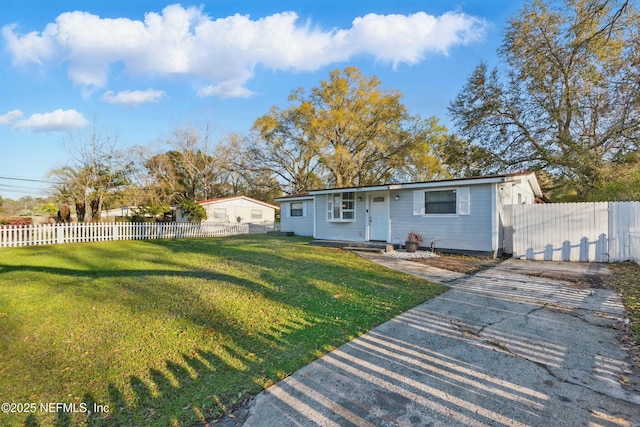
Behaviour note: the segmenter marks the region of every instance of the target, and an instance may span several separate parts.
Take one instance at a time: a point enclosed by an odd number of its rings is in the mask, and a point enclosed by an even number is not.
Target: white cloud
[[[68,77],[75,83],[86,88],[106,87],[111,64],[122,62],[128,74],[159,76],[183,75],[196,78],[204,83],[198,96],[247,96],[252,93],[243,86],[250,80],[257,65],[276,70],[314,71],[321,67],[346,60],[356,55],[366,54],[396,66],[401,63],[417,64],[429,53],[447,54],[451,47],[483,39],[487,23],[482,19],[456,12],[449,12],[437,17],[421,12],[410,15],[384,15],[370,14],[355,19],[351,28],[324,30],[298,23],[298,15],[293,12],[279,13],[256,20],[238,14],[224,18],[214,19],[204,14],[202,9],[170,5],[160,13],[148,12],[143,22],[126,18],[106,19],[84,12],[62,13],[40,33],[18,34],[16,24],[3,27],[2,34],[16,64],[31,63],[42,64],[48,61],[68,62]]]
[[[125,106],[134,107],[144,103],[157,102],[166,96],[165,92],[160,90],[149,89],[145,91],[135,90],[137,91],[122,91],[117,93],[117,94],[112,91],[107,91],[102,95],[101,99],[107,103],[125,105]]]
[[[45,132],[67,130],[81,128],[89,124],[82,114],[75,110],[65,110],[59,109],[49,113],[37,114],[32,115],[27,119],[18,121],[14,127],[16,129],[24,129],[33,132]]]
[[[18,120],[23,116],[23,112],[19,110],[12,110],[3,115],[0,116],[0,125],[10,125],[14,123]]]
[[[448,54],[449,48],[458,45],[464,45],[483,39],[486,24],[483,20],[460,13],[449,12],[437,18],[422,12],[407,16],[401,15],[385,15],[369,14],[361,18],[354,19],[351,29],[340,35],[345,38],[343,43],[355,52],[363,52],[371,54],[380,60],[391,62],[395,67],[400,63],[415,64],[423,60],[426,53],[434,53]]]
[[[231,80],[215,85],[207,85],[200,88],[197,92],[197,96],[202,98],[207,97],[216,96],[224,98],[246,98],[252,96],[253,92],[245,88],[242,83]]]

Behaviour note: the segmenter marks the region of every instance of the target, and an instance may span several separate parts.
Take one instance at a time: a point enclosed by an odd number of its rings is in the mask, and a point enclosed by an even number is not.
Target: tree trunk
[[[75,205],[76,207],[77,218],[78,222],[84,222],[86,209],[86,205],[83,203],[79,203],[77,201]]]

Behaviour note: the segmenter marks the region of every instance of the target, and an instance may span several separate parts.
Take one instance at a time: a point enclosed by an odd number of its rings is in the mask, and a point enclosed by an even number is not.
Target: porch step
[[[354,250],[375,252],[384,252],[394,250],[394,245],[383,242],[356,242],[350,241],[328,240],[314,240],[309,243],[314,246],[333,247],[348,250]]]
[[[293,236],[295,235],[294,232],[276,231],[269,231],[268,230],[267,235],[274,236]]]
[[[341,248],[344,250],[353,251],[357,251],[373,253],[384,253],[385,249],[384,248],[366,247],[354,247],[349,246]]]

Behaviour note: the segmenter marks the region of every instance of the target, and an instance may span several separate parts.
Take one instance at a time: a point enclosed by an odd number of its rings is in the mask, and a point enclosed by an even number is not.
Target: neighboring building
[[[544,197],[534,173],[521,173],[436,181],[320,190],[275,199],[281,203],[281,230],[318,239],[361,242],[378,241],[403,245],[410,230],[424,235],[423,246],[428,247],[433,244],[438,250],[496,256],[500,255],[504,246],[503,207],[512,204],[532,204]]]
[[[208,222],[229,223],[273,223],[275,220],[275,210],[280,208],[279,207],[259,200],[244,196],[236,196],[232,197],[220,198],[196,202],[206,209]],[[183,215],[180,207],[176,207],[176,222],[188,222],[187,218]]]
[[[111,209],[106,210],[102,210],[101,215],[101,221],[106,222],[110,222],[123,218],[128,217],[133,215],[138,208],[137,206],[122,206],[122,207]]]

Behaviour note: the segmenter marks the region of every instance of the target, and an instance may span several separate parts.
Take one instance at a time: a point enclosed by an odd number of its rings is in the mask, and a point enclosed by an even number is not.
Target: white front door
[[[388,203],[389,193],[373,193],[369,195],[369,240],[386,241],[388,240],[389,220]]]

